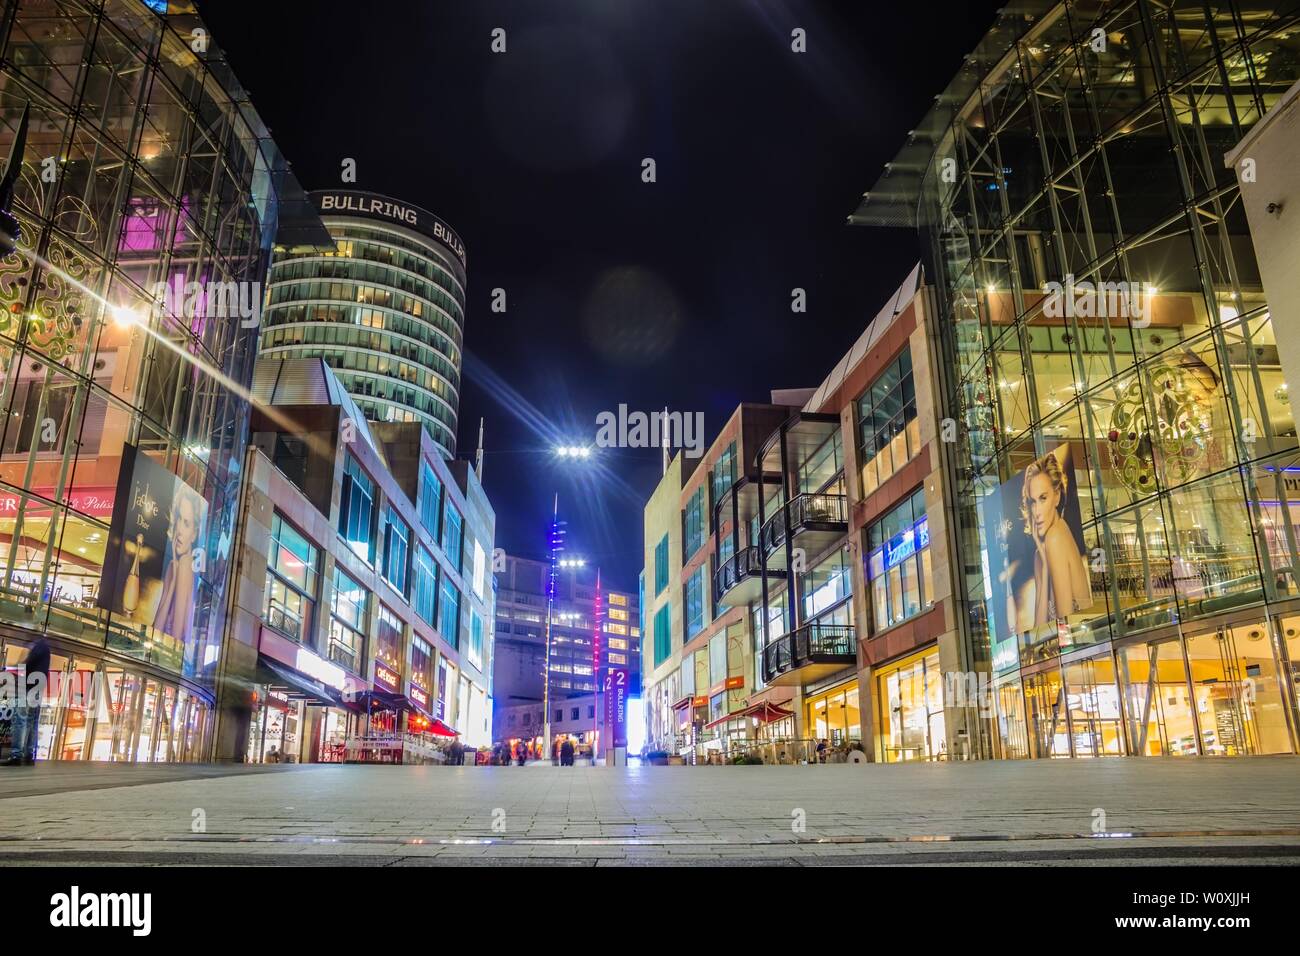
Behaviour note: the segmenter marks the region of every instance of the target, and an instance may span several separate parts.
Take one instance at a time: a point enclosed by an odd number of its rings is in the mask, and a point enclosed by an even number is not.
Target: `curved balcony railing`
[[[758,547],[750,546],[738,551],[718,567],[714,575],[714,601],[722,601],[727,594],[746,581],[760,577],[762,570],[762,563]]]
[[[770,682],[782,674],[810,664],[827,664],[846,665],[856,663],[855,628],[851,625],[813,623],[802,626],[778,638],[766,646],[763,651],[764,680]]]
[[[794,497],[784,508],[789,514],[789,524],[794,537],[808,530],[846,532],[848,511],[846,496],[842,494],[804,493]],[[760,542],[769,555],[785,543],[785,526],[782,509],[768,518],[761,529]]]

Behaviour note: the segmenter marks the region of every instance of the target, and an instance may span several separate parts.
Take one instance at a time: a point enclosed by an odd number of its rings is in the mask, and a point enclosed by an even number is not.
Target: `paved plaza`
[[[1231,863],[1294,864],[1300,862],[1300,763],[1294,757],[1230,759],[1142,759],[772,767],[428,767],[360,765],[244,766],[143,766],[59,764],[0,770],[0,864],[276,864],[441,865],[538,863],[580,865],[661,864],[870,864]]]

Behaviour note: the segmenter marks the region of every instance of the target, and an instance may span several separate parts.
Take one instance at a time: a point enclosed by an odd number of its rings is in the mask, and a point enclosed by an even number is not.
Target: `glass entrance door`
[[[1113,659],[1108,652],[1104,657],[1071,662],[1065,666],[1066,690],[1070,724],[1075,757],[1119,755],[1124,752],[1119,695]]]
[[[1199,752],[1197,726],[1181,641],[1176,638],[1162,642],[1136,645],[1126,648],[1122,652],[1130,747],[1134,755],[1196,756]]]
[[[1025,678],[1025,698],[1029,725],[1032,729],[1036,757],[1070,757],[1070,743],[1063,685],[1060,671],[1054,668]]]
[[[1187,639],[1187,653],[1204,754],[1226,756],[1291,752],[1290,739],[1279,677],[1279,670],[1266,623],[1262,622],[1201,633]]]

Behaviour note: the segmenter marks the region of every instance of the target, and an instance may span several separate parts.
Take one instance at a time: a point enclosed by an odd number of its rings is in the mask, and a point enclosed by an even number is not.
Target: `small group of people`
[[[494,745],[491,757],[491,764],[498,766],[508,766],[512,764],[523,766],[530,760],[535,760],[544,757],[544,752],[530,741],[518,741],[513,743],[504,742]],[[561,766],[575,766],[576,749],[572,741],[567,739],[556,742],[553,746],[552,757],[557,760]]]
[[[464,765],[466,748],[457,738],[448,745],[446,765]]]
[[[35,763],[38,740],[38,730],[44,685],[48,682],[50,662],[50,647],[44,639],[40,637],[29,650],[22,668],[27,680],[17,685],[18,698],[13,701],[11,725],[11,743],[9,757],[3,762],[4,766],[29,766]],[[34,688],[39,688],[40,694],[30,694]]]
[[[498,766],[507,766],[517,762],[518,766],[523,766],[527,760],[534,756],[531,744],[521,741],[514,743],[506,742],[494,745],[492,755],[492,764]]]

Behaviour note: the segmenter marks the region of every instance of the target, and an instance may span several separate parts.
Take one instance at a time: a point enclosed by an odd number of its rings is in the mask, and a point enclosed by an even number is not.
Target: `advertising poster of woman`
[[[1017,637],[1041,632],[1074,614],[1088,610],[1093,604],[1077,487],[1070,446],[1062,443],[1024,468],[983,501],[985,527],[991,539],[987,542],[988,578],[992,589],[989,614],[996,670],[1013,664]]]
[[[127,445],[111,531],[101,602],[116,614],[138,625],[150,626],[175,640],[183,650],[193,635],[196,589],[203,568],[199,560],[207,524],[207,502],[192,488],[153,459]]]

